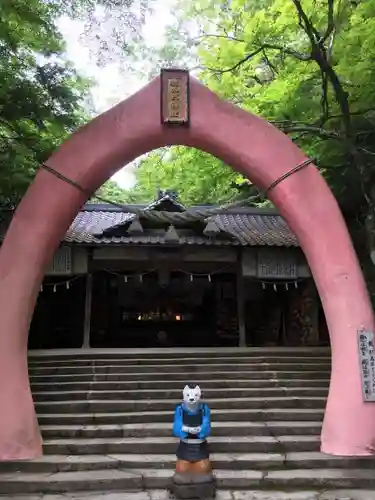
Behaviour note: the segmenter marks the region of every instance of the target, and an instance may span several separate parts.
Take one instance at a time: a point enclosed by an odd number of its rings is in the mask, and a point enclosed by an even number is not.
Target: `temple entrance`
[[[329,327],[332,347],[332,375],[322,434],[322,452],[338,455],[369,455],[374,453],[375,425],[375,406],[364,403],[361,391],[361,377],[358,361],[357,330],[375,330],[373,311],[358,261],[343,218],[336,201],[323,179],[307,157],[288,137],[264,120],[221,100],[196,80],[189,80],[188,73],[169,70],[165,72],[139,92],[104,114],[76,133],[47,161],[18,207],[3,243],[0,254],[0,404],[0,460],[30,459],[42,455],[42,442],[29,385],[27,366],[27,334],[45,269],[74,217],[87,198],[117,170],[141,155],[159,147],[178,144],[196,147],[213,154],[242,172],[265,192],[295,233],[306,256],[319,291]]]
[[[191,281],[188,273],[170,273],[162,284],[156,271],[140,273],[139,272],[96,272],[93,277],[93,293],[91,327],[91,347],[127,347],[131,348],[162,347],[212,346],[215,331],[214,310],[214,291],[206,276],[201,279],[196,277]]]
[[[209,347],[238,346],[238,338],[236,287],[236,274],[206,275],[193,274],[186,271],[169,272],[163,283],[160,273],[154,271],[138,272],[129,272],[102,271],[93,274],[93,290],[90,344],[93,348],[199,347]],[[222,288],[226,288],[228,297],[222,298]]]

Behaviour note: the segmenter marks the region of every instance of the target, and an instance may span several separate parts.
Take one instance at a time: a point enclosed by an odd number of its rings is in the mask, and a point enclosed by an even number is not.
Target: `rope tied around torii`
[[[95,194],[95,198],[104,203],[109,204],[122,210],[122,212],[134,214],[136,216],[155,222],[161,222],[173,224],[178,223],[186,223],[198,221],[203,221],[208,218],[236,207],[243,206],[260,198],[260,194],[246,198],[246,199],[229,203],[216,207],[202,209],[190,208],[183,212],[178,212],[158,211],[142,208],[138,208],[133,205],[122,204],[105,198]],[[41,164],[41,168],[52,174],[61,180],[69,184],[87,196],[87,198],[91,197],[92,193],[73,180],[68,178],[51,167],[45,164]]]
[[[141,217],[149,221],[173,224],[178,223],[186,223],[198,221],[203,221],[210,217],[247,204],[263,198],[281,182],[293,174],[301,170],[312,163],[313,159],[308,158],[275,180],[264,192],[243,200],[232,202],[216,207],[202,209],[194,208],[190,208],[183,212],[176,212],[158,211],[142,208],[138,208],[133,205],[122,204],[105,198],[99,195],[95,195],[95,198],[102,202],[116,207],[127,213],[131,213],[138,217]],[[40,167],[78,190],[88,198],[92,196],[92,192],[86,189],[76,182],[60,173],[50,166],[43,163]]]

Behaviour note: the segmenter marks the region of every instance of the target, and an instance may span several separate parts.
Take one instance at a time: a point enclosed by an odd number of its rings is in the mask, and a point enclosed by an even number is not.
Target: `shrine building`
[[[141,347],[193,347],[298,345],[320,345],[328,343],[328,333],[319,298],[307,262],[295,236],[276,209],[250,208],[243,207],[224,210],[201,221],[170,223],[150,220],[141,213],[156,211],[182,213],[187,209],[178,202],[175,195],[167,191],[158,193],[157,199],[148,205],[134,205],[135,213],[126,213],[119,207],[107,204],[86,204],[75,218],[46,273],[39,295],[31,326],[29,338],[29,349]],[[3,236],[12,212],[3,213]],[[213,207],[201,206],[192,208],[207,210]]]

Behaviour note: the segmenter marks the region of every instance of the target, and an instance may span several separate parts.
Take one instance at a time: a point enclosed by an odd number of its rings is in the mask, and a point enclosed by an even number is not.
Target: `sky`
[[[99,68],[91,56],[88,48],[84,46],[80,38],[83,31],[83,22],[73,20],[63,16],[57,24],[65,39],[68,59],[72,61],[80,73],[94,79],[97,83],[92,90],[93,101],[95,109],[99,112],[103,112],[138,90],[147,82],[143,79],[134,75],[124,74],[116,60],[105,66]],[[162,45],[166,26],[171,18],[171,10],[172,0],[157,0],[155,11],[147,20],[143,30],[145,41],[153,46]],[[113,178],[122,188],[131,188],[135,183],[134,168],[131,164],[116,173]]]

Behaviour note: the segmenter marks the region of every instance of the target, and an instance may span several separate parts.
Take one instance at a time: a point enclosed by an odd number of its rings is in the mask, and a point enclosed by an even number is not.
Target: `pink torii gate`
[[[164,127],[160,119],[161,80],[159,76],[140,91],[78,130],[50,158],[46,164],[92,193],[121,167],[141,155],[161,146],[180,144],[198,148],[213,154],[241,172],[260,188],[265,189],[297,165],[306,160],[304,153],[284,134],[262,119],[223,101],[195,79],[190,81],[190,127]],[[375,404],[363,403],[357,345],[357,330],[362,328],[374,330],[374,318],[365,283],[345,224],[337,203],[315,166],[310,165],[277,183],[269,196],[298,238],[312,271],[323,305],[329,328],[332,350],[332,374],[322,433],[322,452],[335,455],[370,455],[375,453]],[[74,217],[86,200],[85,194],[47,171],[40,170],[16,211],[0,252],[0,460],[31,459],[42,455],[42,441],[37,422],[29,382],[27,360],[27,341],[29,325],[45,269]]]

